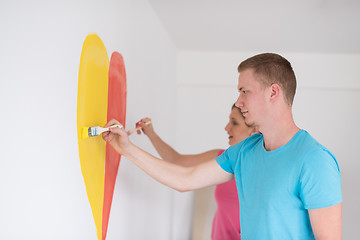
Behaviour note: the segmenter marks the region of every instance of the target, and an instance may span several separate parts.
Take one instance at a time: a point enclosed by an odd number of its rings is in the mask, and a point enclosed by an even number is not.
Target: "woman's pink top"
[[[217,209],[213,220],[212,229],[212,240],[237,240],[241,239],[240,229],[239,208],[239,202],[235,179],[228,182],[221,184],[217,185],[215,189],[215,197],[217,204]],[[219,152],[220,156],[224,150],[223,150]]]

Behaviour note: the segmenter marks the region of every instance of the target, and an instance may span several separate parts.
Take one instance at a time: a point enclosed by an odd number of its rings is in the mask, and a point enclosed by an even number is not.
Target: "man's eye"
[[[245,90],[241,91],[245,94],[247,93],[247,90]]]

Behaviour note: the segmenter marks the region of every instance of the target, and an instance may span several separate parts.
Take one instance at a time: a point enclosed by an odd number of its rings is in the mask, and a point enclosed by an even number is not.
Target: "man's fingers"
[[[109,127],[113,125],[117,125],[120,124],[117,120],[113,119],[111,119],[105,126],[105,127]]]
[[[112,140],[112,135],[111,137],[110,132],[104,132],[102,135],[104,140],[107,142]]]
[[[109,131],[116,134],[121,135],[123,135],[125,133],[126,135],[126,131],[122,128],[116,127],[112,127],[114,128],[110,128]]]

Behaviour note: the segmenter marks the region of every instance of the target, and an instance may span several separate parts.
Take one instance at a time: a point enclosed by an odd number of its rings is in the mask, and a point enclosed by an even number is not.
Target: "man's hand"
[[[119,154],[123,155],[125,154],[127,149],[131,144],[130,140],[129,140],[127,132],[122,128],[114,127],[115,128],[110,128],[109,131],[103,133],[102,135],[104,140],[110,144]],[[112,119],[104,126],[107,127],[111,127],[109,126],[120,124],[117,120],[113,119]]]

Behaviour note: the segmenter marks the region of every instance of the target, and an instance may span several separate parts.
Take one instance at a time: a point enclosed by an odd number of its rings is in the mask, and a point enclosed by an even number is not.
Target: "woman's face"
[[[233,108],[229,117],[229,121],[225,128],[229,136],[229,145],[234,145],[240,142],[250,136],[253,132],[253,128],[248,127],[245,123],[243,116],[241,114],[239,109],[235,108]]]

